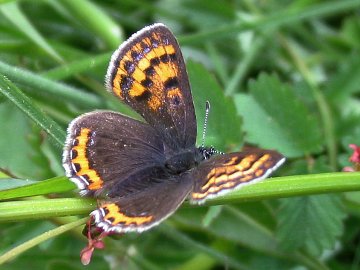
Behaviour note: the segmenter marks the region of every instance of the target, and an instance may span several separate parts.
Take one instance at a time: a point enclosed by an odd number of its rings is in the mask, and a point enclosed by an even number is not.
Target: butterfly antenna
[[[205,145],[205,140],[207,127],[208,117],[210,109],[210,102],[208,101],[206,101],[205,106],[205,115],[203,128],[202,139],[202,143],[201,147],[204,147]]]

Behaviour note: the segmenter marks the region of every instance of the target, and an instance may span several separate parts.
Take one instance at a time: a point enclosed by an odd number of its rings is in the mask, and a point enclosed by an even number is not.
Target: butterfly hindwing
[[[85,114],[72,121],[68,129],[68,135],[63,156],[63,164],[66,170],[67,175],[78,187],[82,195],[98,194],[106,192],[108,195],[115,192],[118,197],[128,193],[135,189],[141,187],[143,181],[149,184],[148,180],[142,178],[142,172],[147,170],[156,171],[159,166],[164,163],[163,145],[162,140],[151,126],[118,113],[107,111],[96,111],[94,112]],[[126,189],[120,189],[121,185],[126,186]]]
[[[207,199],[219,196],[233,190],[241,187],[249,183],[254,183],[267,177],[286,160],[279,152],[254,148],[248,148],[243,150],[245,151],[221,155],[214,156],[207,160],[201,163],[193,173],[193,176],[196,180],[194,184],[194,188],[191,194],[190,199],[192,203],[202,203]]]
[[[168,28],[162,24],[158,23],[144,28],[135,34],[120,46],[118,50],[113,54],[108,70],[106,78],[106,83],[107,89],[113,93],[136,111],[152,126],[160,133],[166,145],[172,150],[185,149],[189,147],[194,146],[196,138],[196,119],[189,82],[183,57],[178,44],[174,36]]]
[[[136,192],[131,195],[123,197],[119,197],[100,203],[100,207],[91,213],[98,227],[101,227],[104,231],[122,233],[130,231],[134,231],[141,232],[150,228],[156,225],[173,213],[181,204],[192,190],[193,182],[189,174],[179,176],[174,176],[163,181],[162,179],[156,184],[150,185],[147,189]]]

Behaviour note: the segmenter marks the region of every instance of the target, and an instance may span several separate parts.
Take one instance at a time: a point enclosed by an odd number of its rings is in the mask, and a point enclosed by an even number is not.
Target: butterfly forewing
[[[172,150],[185,149],[189,147],[194,146],[196,138],[196,122],[194,109],[189,82],[183,57],[178,44],[174,36],[167,27],[161,24],[155,24],[141,30],[132,36],[129,40],[122,44],[119,48],[113,55],[107,72],[106,81],[107,88],[123,101],[130,106],[136,111],[151,125],[160,133],[167,146]]]
[[[147,179],[145,180],[141,179],[142,171],[153,170],[164,163],[163,144],[162,140],[151,126],[115,112],[105,111],[98,111],[85,114],[73,120],[68,129],[68,136],[65,149],[63,156],[63,162],[67,175],[78,187],[83,195],[96,194],[104,193],[111,194],[110,190],[118,190],[117,196],[121,196],[140,186],[142,181],[146,181],[147,185],[152,182]],[[124,189],[119,188],[121,185],[128,186]]]

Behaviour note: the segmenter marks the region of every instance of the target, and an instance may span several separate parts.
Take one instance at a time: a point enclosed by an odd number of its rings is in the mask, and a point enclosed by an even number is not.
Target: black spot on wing
[[[153,84],[153,81],[151,79],[147,78],[141,81],[141,85],[145,87],[146,88],[151,88]]]
[[[126,62],[125,60],[124,67],[125,71],[130,75],[131,74],[135,71],[136,66],[135,65],[132,61],[127,60]]]
[[[145,90],[141,95],[135,97],[136,100],[139,101],[145,101],[149,100],[152,94],[151,93],[149,90]]]
[[[151,76],[155,75],[156,72],[154,67],[152,66],[150,66],[144,70],[144,72],[147,77],[151,77]]]
[[[160,63],[160,59],[156,57],[154,59],[153,57],[150,61],[150,65],[153,66],[158,66]]]
[[[179,84],[179,82],[177,78],[178,77],[170,77],[172,78],[168,78],[164,83],[165,90],[169,90],[174,88],[178,88]]]
[[[129,91],[131,89],[133,82],[133,78],[129,76],[123,75],[121,77],[120,86],[121,90],[125,92]]]

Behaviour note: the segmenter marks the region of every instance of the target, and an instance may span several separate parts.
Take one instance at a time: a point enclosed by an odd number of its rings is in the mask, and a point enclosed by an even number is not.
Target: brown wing
[[[144,189],[152,182],[144,176],[144,171],[149,171],[153,174],[158,174],[162,167],[164,162],[163,143],[161,139],[150,125],[130,118],[115,112],[105,111],[96,111],[90,113],[84,114],[73,120],[69,126],[67,138],[63,156],[63,165],[66,171],[66,175],[77,185],[82,195],[96,195],[105,194],[110,197],[119,196],[124,196],[138,191]]]
[[[190,197],[191,203],[203,203],[206,199],[222,195],[228,192],[242,187],[247,184],[259,181],[267,177],[283,163],[286,159],[281,154],[275,151],[255,148],[249,148],[244,151],[211,157],[210,159],[201,163],[193,173],[193,177],[195,180],[195,184],[194,189]]]
[[[193,182],[190,174],[184,174],[170,177],[160,183],[154,183],[157,181],[152,181],[153,184],[149,185],[146,190],[141,190],[128,196],[122,197],[116,197],[112,199],[101,202],[99,208],[90,214],[94,216],[96,225],[107,232],[112,232],[123,233],[131,231],[141,232],[149,229],[158,224],[169,216],[180,206],[192,189]],[[154,175],[147,175],[151,178],[154,178]],[[149,171],[144,172],[145,176]]]
[[[106,85],[108,90],[113,93],[136,111],[152,126],[159,132],[164,139],[166,146],[172,149],[187,148],[194,145],[196,140],[196,120],[189,82],[183,57],[178,44],[174,36],[168,28],[162,24],[155,24],[144,28],[136,33],[120,46],[113,54],[109,66],[106,77]]]

